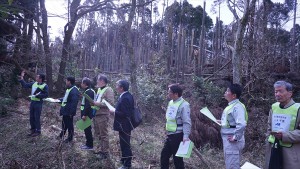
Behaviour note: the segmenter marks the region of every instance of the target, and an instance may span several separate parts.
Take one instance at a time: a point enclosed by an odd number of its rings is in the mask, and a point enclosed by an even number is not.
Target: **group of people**
[[[66,77],[66,83],[67,89],[63,98],[59,99],[61,103],[60,115],[62,116],[62,130],[58,137],[62,140],[68,130],[68,136],[63,142],[71,142],[73,139],[74,131],[73,118],[76,113],[77,106],[82,94],[81,104],[81,116],[82,120],[93,119],[95,135],[97,136],[100,143],[99,148],[94,151],[100,159],[105,159],[109,157],[109,146],[108,127],[109,115],[113,113],[114,117],[113,129],[119,133],[120,146],[122,154],[120,161],[122,165],[119,169],[127,169],[131,168],[132,153],[130,144],[131,132],[134,129],[131,123],[130,118],[135,108],[134,98],[129,91],[129,83],[126,79],[117,81],[115,90],[120,94],[115,105],[115,110],[108,109],[107,105],[102,102],[104,100],[111,104],[114,104],[114,92],[112,88],[107,85],[108,81],[107,77],[103,75],[99,75],[97,81],[97,93],[92,88],[92,81],[88,78],[82,78],[81,87],[84,91],[81,95],[79,89],[75,86],[75,77]],[[265,169],[273,169],[270,163],[272,145],[277,139],[282,147],[283,165],[283,169],[298,168],[300,165],[299,153],[300,147],[300,119],[299,112],[300,104],[294,102],[292,98],[292,85],[285,81],[278,81],[274,84],[276,103],[273,104],[269,114],[266,147],[266,158]],[[244,135],[248,119],[248,114],[245,106],[239,99],[242,93],[242,87],[238,84],[230,84],[224,95],[225,99],[228,101],[228,105],[224,110],[221,117],[218,121],[221,125],[221,136],[223,143],[223,147],[226,169],[240,169],[241,154],[245,144],[245,139]],[[191,131],[190,105],[186,100],[182,98],[183,88],[178,84],[173,84],[168,86],[168,96],[170,100],[166,112],[166,132],[167,134],[161,154],[160,161],[162,169],[169,169],[169,158],[173,156],[174,165],[176,169],[183,169],[184,165],[183,158],[175,156],[181,142],[185,143],[189,138]],[[23,87],[31,88],[30,121],[31,131],[28,136],[34,137],[41,134],[41,129],[40,118],[42,107],[43,99],[48,97],[48,88],[45,82],[45,75],[41,74],[36,76],[35,82],[27,83],[23,80],[24,74],[22,71],[20,81]],[[92,130],[91,125],[84,130],[86,138],[86,143],[80,147],[84,150],[94,150]],[[92,102],[85,98],[87,96],[93,98]]]

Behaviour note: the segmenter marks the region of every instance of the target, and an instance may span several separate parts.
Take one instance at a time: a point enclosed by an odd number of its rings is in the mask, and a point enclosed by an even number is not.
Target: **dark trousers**
[[[62,128],[62,132],[60,133],[60,137],[63,137],[65,134],[68,129],[68,138],[66,138],[70,141],[72,141],[74,133],[73,117],[72,115],[63,115]]]
[[[131,149],[130,143],[131,131],[127,132],[121,131],[119,131],[119,135],[121,151],[122,155],[121,160],[121,164],[122,162],[123,166],[127,167],[131,167],[132,152]]]
[[[164,146],[161,153],[161,169],[169,169],[169,159],[173,154],[173,158],[175,166],[176,169],[184,169],[184,165],[183,158],[181,157],[176,157],[175,155],[179,147],[180,143],[183,139],[183,133],[177,133],[179,134],[174,134],[168,135],[166,140],[165,141]]]
[[[93,147],[93,140],[92,131],[92,127],[90,126],[88,127],[84,130],[84,131],[86,138],[86,146],[91,147]]]
[[[41,126],[40,119],[42,108],[42,102],[35,101],[31,101],[30,108],[30,120],[31,130],[34,132],[41,132]]]

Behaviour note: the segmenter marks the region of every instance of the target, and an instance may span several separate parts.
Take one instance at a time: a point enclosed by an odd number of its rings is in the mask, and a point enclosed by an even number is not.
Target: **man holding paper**
[[[111,113],[114,113],[114,119],[113,130],[118,131],[119,133],[120,144],[121,152],[121,160],[120,160],[122,165],[119,169],[130,169],[131,167],[132,154],[130,141],[131,137],[131,132],[133,129],[133,127],[131,123],[130,118],[133,113],[134,109],[134,99],[132,95],[128,90],[129,90],[129,82],[126,80],[118,80],[116,86],[116,90],[120,95],[119,97],[114,111],[110,110]]]
[[[109,117],[109,110],[107,106],[102,101],[104,98],[107,102],[112,103],[114,103],[114,93],[111,87],[107,86],[108,82],[107,76],[103,75],[99,75],[97,81],[97,86],[98,88],[93,107],[95,113],[94,122],[94,126],[95,134],[98,138],[100,143],[99,147],[95,152],[99,157],[101,159],[105,159],[108,157],[109,147],[108,125]]]
[[[44,83],[45,79],[45,75],[44,74],[40,74],[36,76],[35,82],[27,83],[24,80],[25,71],[22,71],[21,74],[19,82],[20,82],[23,88],[31,88],[31,94],[30,99],[31,97],[30,112],[30,120],[31,132],[27,135],[32,137],[39,136],[41,133],[41,127],[40,118],[42,109],[43,101],[44,98],[48,97],[48,87],[46,83]]]
[[[167,138],[165,141],[164,146],[161,153],[161,169],[169,169],[169,159],[172,155],[176,169],[183,169],[184,165],[183,158],[175,156],[181,142],[186,143],[184,142],[189,141],[189,137],[191,129],[190,106],[188,102],[183,99],[182,96],[183,91],[182,87],[177,84],[173,84],[168,86],[169,87],[168,92],[168,96],[171,100],[168,105],[166,113],[166,122]]]
[[[247,123],[248,117],[246,109],[243,103],[239,101],[242,91],[242,87],[238,84],[231,84],[227,89],[224,95],[225,98],[228,102],[228,106],[224,110],[222,114],[221,121],[221,135],[223,142],[223,148],[225,161],[226,169],[240,169],[241,154],[243,147],[244,149],[245,141],[244,134]]]
[[[91,119],[93,118],[92,114],[93,110],[90,103],[88,99],[85,98],[85,94],[86,95],[93,99],[95,94],[95,92],[91,87],[91,81],[90,79],[85,77],[85,79],[84,77],[81,84],[81,88],[84,89],[84,94],[82,98],[81,105],[81,117],[84,122],[87,118]],[[81,149],[84,150],[92,150],[93,148],[93,144],[92,127],[90,126],[85,129],[84,128],[84,132],[86,137],[86,144],[81,146]]]
[[[282,147],[282,155],[283,169],[295,169],[300,167],[300,116],[299,112],[300,104],[295,102],[292,98],[292,84],[285,81],[278,81],[274,83],[276,103],[273,104],[269,113],[267,134],[266,149],[266,160],[264,168],[267,169],[272,169],[272,164],[270,160],[272,144],[275,142],[275,138],[279,140],[279,143]]]

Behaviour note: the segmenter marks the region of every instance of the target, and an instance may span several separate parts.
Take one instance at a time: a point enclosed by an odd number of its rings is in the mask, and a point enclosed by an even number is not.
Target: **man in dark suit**
[[[117,83],[116,87],[116,91],[120,94],[120,96],[116,105],[116,107],[115,111],[110,111],[115,115],[113,127],[114,130],[119,132],[120,145],[122,154],[121,161],[122,165],[123,166],[118,169],[127,169],[131,168],[132,151],[131,150],[130,144],[131,130],[133,130],[133,128],[130,121],[130,117],[134,110],[134,99],[132,95],[128,92],[129,86],[129,84],[127,80],[119,80]]]
[[[67,130],[68,130],[68,138],[63,142],[67,143],[72,141],[73,139],[74,132],[73,117],[75,116],[78,102],[79,100],[79,90],[75,84],[75,78],[73,77],[67,77],[66,82],[67,89],[63,98],[60,99],[61,103],[60,115],[63,116],[62,125],[62,130],[59,136],[60,140],[64,136]]]

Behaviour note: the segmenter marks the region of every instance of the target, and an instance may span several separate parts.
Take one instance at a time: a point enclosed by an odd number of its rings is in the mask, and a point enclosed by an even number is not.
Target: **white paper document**
[[[110,110],[114,112],[115,112],[115,108],[108,102],[104,99],[102,101],[108,108]]]
[[[291,115],[283,114],[274,114],[273,112],[272,117],[272,131],[277,132],[285,132],[289,131],[291,121],[292,117]]]
[[[62,102],[58,99],[49,98],[45,98],[44,101],[52,102],[53,103],[57,103]]]
[[[180,144],[178,150],[176,154],[187,154],[188,152],[189,146],[191,141],[185,141],[184,145],[182,141]]]
[[[249,162],[245,162],[245,163],[242,167],[241,165],[241,169],[262,169],[253,164]]]
[[[200,112],[206,116],[214,122],[218,124],[220,127],[221,125],[221,124],[217,122],[217,120],[214,116],[208,109],[209,108],[205,107],[201,109]]]

